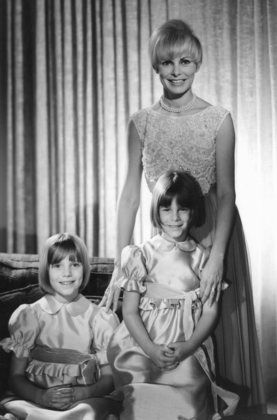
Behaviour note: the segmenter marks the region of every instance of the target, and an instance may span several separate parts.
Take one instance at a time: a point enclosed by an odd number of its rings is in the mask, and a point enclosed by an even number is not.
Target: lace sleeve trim
[[[216,137],[218,133],[220,129],[220,128],[227,116],[228,115],[230,115],[230,112],[222,107],[216,107],[219,108],[221,111],[222,109],[222,114],[221,119],[220,117],[215,131],[215,132]]]
[[[148,115],[151,108],[152,107],[148,107],[143,109],[136,112],[130,117],[130,122],[131,120],[134,124],[139,136],[142,148],[144,145],[144,140],[146,132]]]

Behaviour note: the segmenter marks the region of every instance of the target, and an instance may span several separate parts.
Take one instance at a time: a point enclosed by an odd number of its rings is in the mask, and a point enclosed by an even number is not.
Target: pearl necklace
[[[193,96],[191,100],[185,105],[180,107],[172,107],[168,105],[164,102],[163,96],[161,97],[159,102],[161,107],[165,110],[169,112],[176,113],[181,113],[182,111],[186,111],[190,110],[193,106],[196,100],[196,97],[193,93]]]

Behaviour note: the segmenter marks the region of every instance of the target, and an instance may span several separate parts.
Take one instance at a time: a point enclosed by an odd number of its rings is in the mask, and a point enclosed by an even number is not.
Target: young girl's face
[[[54,296],[60,301],[64,302],[74,300],[77,296],[81,285],[83,280],[83,266],[80,262],[76,261],[71,261],[69,256],[67,256],[59,262],[49,265],[49,276],[50,284],[54,292]]]
[[[187,236],[189,229],[191,217],[191,210],[183,207],[178,204],[176,196],[172,200],[169,206],[165,207],[161,205],[159,209],[159,214],[162,228],[163,232],[176,241],[180,242],[185,240]]]

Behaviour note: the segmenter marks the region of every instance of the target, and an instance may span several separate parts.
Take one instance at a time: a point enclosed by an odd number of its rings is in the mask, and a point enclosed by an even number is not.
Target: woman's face
[[[173,99],[181,96],[185,93],[191,88],[197,68],[197,64],[189,57],[185,55],[179,55],[175,57],[162,60],[158,65],[157,69],[157,73],[159,74],[161,82],[163,86],[166,96]]]

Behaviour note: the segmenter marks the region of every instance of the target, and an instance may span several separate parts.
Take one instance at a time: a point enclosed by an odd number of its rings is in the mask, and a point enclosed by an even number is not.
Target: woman
[[[143,169],[150,191],[161,174],[168,170],[180,170],[190,172],[198,181],[205,196],[206,214],[206,223],[201,227],[193,231],[194,237],[206,247],[211,247],[210,257],[202,272],[201,281],[201,293],[203,304],[208,299],[218,301],[221,291],[222,277],[232,284],[224,294],[221,304],[221,318],[216,330],[217,355],[219,374],[233,383],[242,387],[239,393],[247,399],[247,404],[264,404],[264,397],[255,327],[251,287],[245,243],[240,220],[235,204],[234,169],[234,156],[235,138],[233,122],[229,112],[220,106],[214,106],[193,94],[192,89],[193,80],[202,63],[202,50],[200,42],[186,23],[180,20],[170,20],[158,28],[152,35],[150,41],[150,56],[154,70],[158,74],[163,87],[163,95],[159,102],[148,108],[140,110],[131,117],[128,129],[128,169],[125,183],[118,203],[116,266],[112,280],[102,303],[109,307],[117,305],[120,283],[120,256],[122,248],[130,243],[140,199],[140,187]]]

